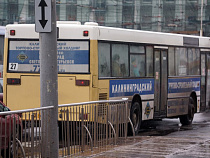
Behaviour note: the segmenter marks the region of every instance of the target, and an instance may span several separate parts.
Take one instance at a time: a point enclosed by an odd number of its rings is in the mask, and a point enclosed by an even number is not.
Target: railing
[[[105,149],[104,147],[108,148],[117,144],[121,140],[128,137],[127,136],[129,117],[129,104],[127,100],[112,100],[107,101],[96,101],[72,104],[58,105],[58,127],[59,138],[53,141],[59,141],[59,157],[87,155]],[[16,111],[0,112],[0,145],[1,149],[0,156],[5,157],[45,157],[44,155],[48,155],[46,157],[50,157],[50,146],[48,143],[48,136],[50,132],[49,123],[43,123],[42,119],[50,113],[53,108],[54,107],[50,106],[48,107]]]

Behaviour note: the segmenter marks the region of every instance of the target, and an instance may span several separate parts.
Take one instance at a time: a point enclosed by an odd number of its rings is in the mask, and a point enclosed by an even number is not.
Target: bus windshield
[[[61,73],[89,73],[89,41],[58,41],[57,44],[57,52],[58,72]],[[8,72],[23,72],[36,73],[40,72],[40,55],[39,57],[40,44],[38,40],[10,40],[9,44],[8,65]]]

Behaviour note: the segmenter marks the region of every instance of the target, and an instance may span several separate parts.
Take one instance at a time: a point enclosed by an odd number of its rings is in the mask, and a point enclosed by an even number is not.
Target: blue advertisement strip
[[[58,51],[57,55],[58,63],[59,64],[89,64],[89,54],[87,50],[82,50],[78,51]],[[39,55],[39,51],[35,50],[10,50],[9,53],[9,63],[27,64],[39,64],[40,62]]]
[[[110,87],[109,91],[110,97],[130,96],[131,96],[137,93],[141,95],[155,94],[154,93],[154,79],[131,79],[129,80],[110,80]]]
[[[61,72],[68,72],[85,73],[89,72],[89,42],[87,41],[58,41],[57,44],[57,53],[58,71]],[[40,70],[40,58],[39,54],[40,46],[39,41],[10,41],[8,58],[9,64],[8,70],[12,71],[21,72],[39,72]]]
[[[188,92],[193,90],[196,91],[200,91],[200,78],[184,78],[182,79],[168,79],[168,93],[177,93]]]

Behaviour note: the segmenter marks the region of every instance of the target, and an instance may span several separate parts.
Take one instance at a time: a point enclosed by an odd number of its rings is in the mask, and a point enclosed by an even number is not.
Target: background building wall
[[[201,0],[56,0],[57,20],[64,21],[68,20],[73,21],[79,21],[83,23],[89,21],[99,22],[99,25],[106,26],[125,28],[147,30],[165,32],[183,33],[190,34],[195,34],[199,35],[199,32],[201,28]],[[34,0],[0,0],[0,25],[5,26],[6,24],[17,23],[34,23]],[[203,15],[202,13],[204,36],[210,36],[210,0],[203,0]]]
[[[4,50],[4,41],[5,27],[4,26],[0,26],[0,79],[2,77],[3,67],[3,56],[4,52],[3,54]]]

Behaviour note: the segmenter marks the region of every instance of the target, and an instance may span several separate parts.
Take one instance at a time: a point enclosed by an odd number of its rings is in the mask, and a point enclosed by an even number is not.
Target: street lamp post
[[[200,36],[203,36],[203,0],[201,0],[201,12],[200,25],[201,25],[200,28]]]

